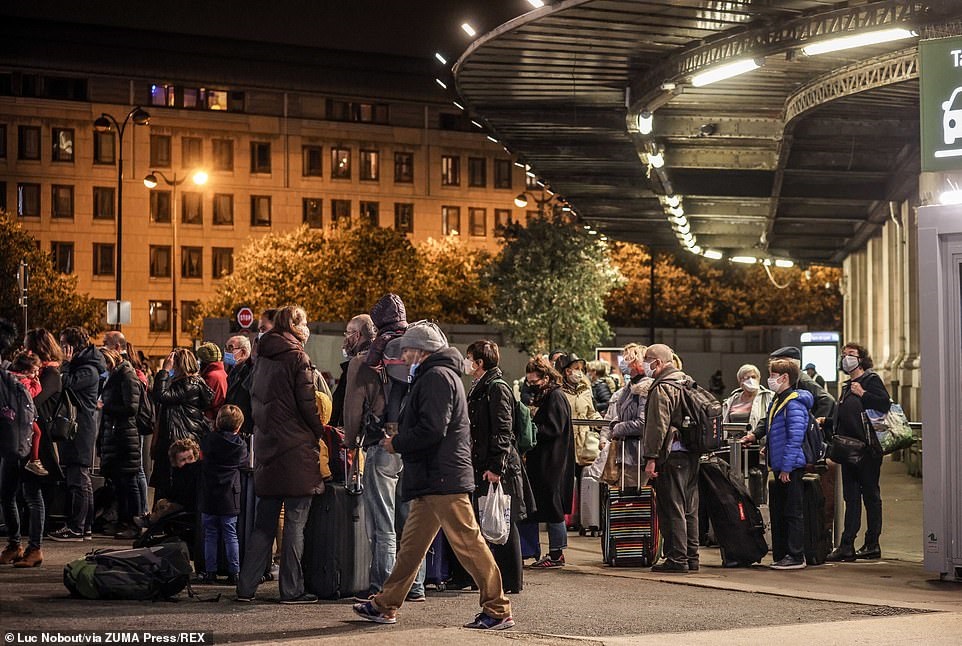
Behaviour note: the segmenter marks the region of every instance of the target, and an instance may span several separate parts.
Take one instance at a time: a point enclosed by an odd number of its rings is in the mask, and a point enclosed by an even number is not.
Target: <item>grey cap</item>
[[[429,352],[434,352],[448,347],[448,342],[446,337],[441,330],[435,323],[426,320],[423,320],[410,324],[402,337],[400,337],[400,344],[401,348],[412,348],[422,350]]]
[[[788,358],[800,361],[801,359],[801,353],[798,347],[790,346],[785,346],[774,351],[770,354],[770,358]]]
[[[804,366],[804,370],[812,369],[816,369],[817,371],[816,365],[813,363],[809,362]]]

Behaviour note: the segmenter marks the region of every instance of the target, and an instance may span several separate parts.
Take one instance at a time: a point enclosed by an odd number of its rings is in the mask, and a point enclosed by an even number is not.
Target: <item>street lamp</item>
[[[143,182],[147,188],[152,189],[159,185],[158,176],[168,186],[172,187],[172,211],[171,215],[172,229],[171,267],[172,290],[171,313],[171,331],[172,349],[178,348],[177,293],[177,273],[179,269],[177,261],[178,239],[178,214],[177,187],[184,183],[189,177],[195,185],[205,185],[208,179],[208,174],[202,170],[196,170],[189,172],[178,178],[178,173],[174,173],[172,178],[168,178],[163,172],[156,170],[151,170],[149,174],[144,177]]]
[[[557,199],[557,195],[542,188],[540,196],[529,191],[525,191],[517,195],[514,199],[515,206],[519,208],[524,208],[528,206],[529,202],[528,197],[530,196],[535,202],[539,213],[543,215],[547,212],[546,208],[549,204]]]
[[[135,106],[127,114],[122,123],[109,114],[103,113],[94,122],[94,127],[97,133],[107,133],[114,129],[118,132],[118,145],[117,150],[118,168],[116,212],[116,287],[115,298],[117,302],[117,318],[116,329],[120,330],[120,303],[122,299],[122,247],[123,215],[122,211],[123,163],[123,138],[127,124],[132,121],[134,125],[149,125],[150,115],[139,106]]]

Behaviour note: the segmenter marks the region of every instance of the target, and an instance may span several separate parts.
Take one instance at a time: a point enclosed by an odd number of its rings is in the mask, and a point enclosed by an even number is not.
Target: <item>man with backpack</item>
[[[651,480],[657,496],[656,508],[663,541],[664,562],[653,565],[652,572],[681,573],[699,571],[698,504],[698,473],[699,453],[691,450],[682,442],[681,427],[691,421],[682,419],[685,414],[683,399],[685,395],[684,384],[690,377],[673,366],[673,350],[665,344],[653,344],[647,348],[643,360],[644,375],[656,379],[650,387],[646,408],[646,419],[643,446],[647,477]]]

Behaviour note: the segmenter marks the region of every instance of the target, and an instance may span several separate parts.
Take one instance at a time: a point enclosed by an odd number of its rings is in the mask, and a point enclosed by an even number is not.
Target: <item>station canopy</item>
[[[919,151],[918,40],[961,33],[962,2],[890,0],[870,2],[824,2],[808,0],[568,0],[531,11],[478,38],[452,68],[457,89],[473,118],[478,119],[549,188],[567,201],[583,222],[609,238],[729,258],[737,256],[789,260],[802,264],[839,264],[877,232],[892,215],[892,202],[914,199],[918,193]],[[700,75],[734,63],[750,70],[714,83]],[[850,47],[821,54],[816,50],[841,44]],[[858,46],[836,38],[860,35]]]

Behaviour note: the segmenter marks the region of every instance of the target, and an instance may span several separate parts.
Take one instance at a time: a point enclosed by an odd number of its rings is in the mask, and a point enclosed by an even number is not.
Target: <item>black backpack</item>
[[[138,377],[137,381],[140,391],[140,396],[138,408],[136,416],[136,426],[140,435],[152,435],[155,427],[155,407],[144,384]]]
[[[97,550],[80,559],[68,563],[64,568],[63,580],[65,585],[72,595],[90,599],[146,600],[160,600],[173,597],[189,585],[192,569],[187,545],[183,541],[177,540],[145,548],[116,550]]]
[[[814,415],[809,411],[808,418],[808,422],[802,444],[802,447],[807,465],[813,465],[824,459],[826,455],[826,445],[823,432]]]
[[[0,455],[15,455],[20,458],[29,455],[32,443],[33,424],[36,417],[36,411],[32,397],[20,381],[6,370],[0,370]]]
[[[722,422],[722,405],[714,396],[689,377],[682,381],[668,380],[660,382],[678,388],[680,392],[680,410],[676,412],[673,421],[679,432],[679,439],[689,452],[695,454],[705,454],[722,448],[723,443]]]

